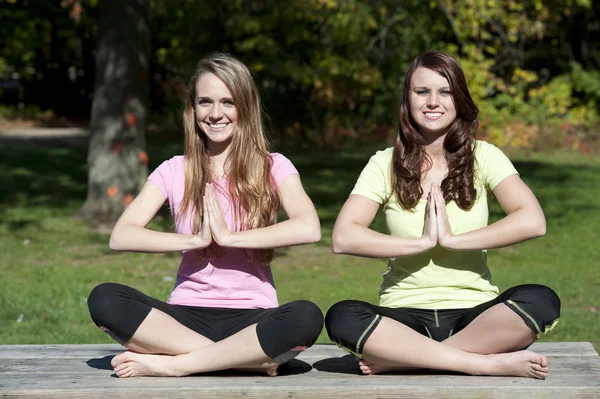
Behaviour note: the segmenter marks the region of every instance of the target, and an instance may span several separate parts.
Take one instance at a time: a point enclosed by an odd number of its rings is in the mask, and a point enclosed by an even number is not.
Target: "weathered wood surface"
[[[351,356],[333,345],[316,345],[280,369],[281,376],[277,377],[226,372],[180,378],[159,378],[149,377],[126,379],[117,378],[110,367],[110,359],[124,348],[118,345],[0,345],[0,397],[91,398],[101,397],[122,398],[176,398],[180,397],[193,398],[235,397],[254,398],[465,398],[600,398],[600,358],[589,343],[535,343],[531,349],[548,356],[550,364],[550,375],[545,381],[512,377],[476,377],[450,373],[427,371],[403,374],[368,376],[359,375],[356,363]]]

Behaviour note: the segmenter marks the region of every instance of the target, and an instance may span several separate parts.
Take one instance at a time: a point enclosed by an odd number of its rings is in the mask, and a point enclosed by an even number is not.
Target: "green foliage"
[[[481,134],[499,144],[533,148],[547,141],[549,134],[561,143],[574,130],[586,132],[580,142],[592,142],[597,133],[600,76],[598,60],[600,24],[589,0],[565,0],[503,1],[473,0],[399,1],[393,0],[239,0],[224,2],[185,0],[151,0],[153,58],[150,72],[154,121],[179,132],[181,105],[188,77],[198,59],[212,51],[228,51],[240,57],[256,75],[276,141],[311,142],[333,147],[358,138],[389,140],[403,75],[412,59],[427,49],[441,49],[455,55],[463,65],[473,96],[481,110]],[[3,50],[0,60],[0,78],[36,82],[22,90],[25,94],[35,92],[30,86],[40,86],[40,98],[28,100],[42,109],[52,108],[59,115],[85,103],[93,84],[93,60],[96,37],[97,0],[53,2],[35,0],[13,1],[0,0],[0,44]],[[75,85],[70,103],[58,101],[48,93],[63,92],[64,85]],[[75,14],[75,3],[82,6]]]
[[[580,63],[575,62],[571,63],[572,72],[572,76],[574,89],[584,93],[587,95],[596,99],[600,99],[600,71],[596,70],[592,70],[588,71],[584,70]]]

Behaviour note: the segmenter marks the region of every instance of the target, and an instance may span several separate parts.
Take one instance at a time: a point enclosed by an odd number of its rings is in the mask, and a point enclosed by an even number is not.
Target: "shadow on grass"
[[[22,141],[0,141],[0,224],[14,231],[39,223],[35,216],[27,217],[27,207],[41,207],[52,210],[76,212],[85,199],[87,188],[87,139],[76,142],[41,140]],[[300,172],[304,187],[317,208],[324,231],[330,232],[341,207],[349,195],[361,171],[375,151],[374,148],[349,148],[338,150],[278,150],[291,159]],[[600,174],[600,167],[596,165],[569,164],[564,162],[555,163],[550,160],[516,160],[514,164],[524,180],[529,184],[542,204],[547,216],[557,220],[570,216],[563,210],[568,207],[595,211],[600,207],[588,198],[573,197],[571,187],[592,187],[595,183],[594,175]],[[180,139],[168,141],[155,138],[148,138],[148,151],[150,158],[149,172],[166,159],[184,152]],[[162,228],[169,229],[173,226],[170,215],[165,206],[158,223]],[[6,218],[6,212],[20,208],[24,216],[17,218]],[[503,212],[498,205],[491,208],[491,219],[502,217]],[[378,218],[372,227],[381,231],[383,227],[383,218]]]
[[[561,162],[553,163],[549,158],[548,161],[529,161],[517,160],[513,162],[521,177],[530,187],[535,194],[542,207],[547,218],[559,223],[565,219],[573,217],[567,210],[573,210],[593,212],[600,210],[600,206],[596,205],[597,201],[593,199],[594,195],[591,189],[597,185],[597,177],[600,172],[599,164],[587,165]],[[490,221],[497,220],[503,217],[505,213],[498,204],[494,203],[490,209]],[[574,191],[590,193],[590,197],[578,195],[573,195]]]
[[[87,192],[87,163],[88,141],[85,137],[74,140],[54,140],[46,138],[20,140],[0,138],[0,226],[5,225],[11,232],[40,224],[36,214],[28,212],[28,209],[35,207],[43,208],[52,215],[61,216],[66,212],[75,213],[85,200]],[[148,149],[150,156],[149,172],[163,161],[181,152],[177,144],[161,141],[149,142]],[[166,229],[172,225],[168,210],[164,209],[161,213]],[[9,212],[19,211],[19,217],[6,217]]]

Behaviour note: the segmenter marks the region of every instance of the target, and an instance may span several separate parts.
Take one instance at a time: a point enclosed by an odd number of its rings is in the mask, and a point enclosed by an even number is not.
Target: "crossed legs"
[[[359,362],[363,374],[374,374],[392,371],[400,371],[417,368],[424,368],[454,371],[475,375],[507,375],[545,379],[548,373],[548,362],[545,356],[526,350],[508,353],[511,348],[528,346],[537,339],[520,318],[504,305],[500,304],[482,314],[482,320],[476,320],[461,332],[443,342],[438,342],[417,332],[394,320],[384,317],[365,343],[363,357]],[[487,336],[482,342],[480,333],[488,330],[489,326],[483,324],[483,319],[497,318],[508,313],[512,313],[510,319],[505,319],[500,323],[503,327]],[[508,336],[502,335],[505,329],[510,331]]]
[[[528,307],[537,301],[546,307],[545,315],[526,316],[520,315],[505,303],[506,298],[500,297],[492,303],[484,304],[481,313],[458,323],[459,332],[440,342],[426,336],[428,329],[410,321],[403,323],[385,315],[385,309],[357,301],[345,301],[334,305],[327,314],[326,324],[330,337],[340,345],[351,350],[360,358],[359,365],[363,374],[370,374],[424,368],[454,371],[477,375],[494,375],[517,376],[545,379],[548,373],[548,359],[544,356],[524,349],[537,340],[537,336],[533,329],[539,324],[544,327],[552,325],[558,318],[560,303],[555,293],[546,287],[529,285],[517,287],[516,291],[507,291],[511,296],[523,301],[523,306]],[[352,329],[351,325],[365,324],[371,320],[370,327],[351,335],[347,332]]]
[[[299,351],[312,344],[321,330],[323,318],[315,304],[301,300],[275,309],[247,310],[228,310],[231,317],[226,317],[228,333],[211,331],[217,339],[212,339],[197,332],[204,330],[209,331],[219,320],[219,309],[204,309],[209,320],[188,318],[189,309],[180,309],[149,297],[129,287],[109,283],[98,286],[91,294],[88,303],[92,317],[96,323],[130,350],[114,357],[111,363],[119,377],[128,377],[145,375],[160,376],[179,376],[235,368],[263,370],[269,375],[277,375],[277,371],[279,355],[292,349]],[[286,339],[274,340],[272,336],[289,325],[294,331]],[[294,327],[293,317],[297,314],[302,320],[303,330]],[[136,301],[149,302],[153,305],[140,306]],[[128,298],[131,294],[136,300],[123,298],[124,292]],[[293,340],[300,340],[299,344],[292,344]],[[136,302],[134,307],[126,302]],[[129,306],[126,313],[122,306]]]

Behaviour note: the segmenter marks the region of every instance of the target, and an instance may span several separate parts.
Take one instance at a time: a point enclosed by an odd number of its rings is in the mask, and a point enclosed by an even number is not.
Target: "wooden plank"
[[[117,344],[90,344],[62,345],[0,345],[0,358],[73,358],[88,359],[92,357],[100,357],[117,354],[127,349]],[[530,349],[536,352],[549,356],[599,356],[590,343],[586,342],[542,342],[533,344]],[[334,345],[327,345],[319,344],[310,348],[301,355],[303,357],[336,357],[343,356],[347,353]]]
[[[125,349],[119,345],[0,345],[0,397],[68,397],[89,399],[99,397],[178,397],[207,397],[284,398],[375,398],[511,398],[600,398],[600,358],[589,343],[536,343],[531,349],[549,356],[550,374],[546,381],[513,377],[475,377],[453,373],[429,371],[389,375],[365,376],[359,375],[355,360],[340,349],[332,345],[316,345],[303,353],[287,365],[281,367],[281,377],[274,378],[265,376],[223,372],[183,378],[161,378],[151,377],[118,379],[108,364],[113,355]]]
[[[210,387],[212,389],[218,387],[226,390],[233,385],[246,386],[260,386],[276,388],[313,386],[326,390],[337,387],[355,388],[364,387],[386,387],[390,389],[400,388],[399,383],[403,388],[426,389],[435,386],[462,386],[466,389],[511,389],[518,387],[533,390],[551,388],[588,388],[600,390],[600,383],[591,379],[592,373],[586,373],[568,378],[559,377],[540,380],[528,378],[455,375],[438,373],[418,373],[370,376],[322,373],[317,372],[276,377],[269,377],[265,375],[247,375],[217,374],[180,378],[142,377],[126,379],[119,379],[106,372],[80,374],[75,377],[65,374],[55,373],[25,374],[11,374],[9,379],[2,382],[3,388],[55,389],[64,390],[76,385],[83,386],[92,390],[104,387],[138,388],[145,387],[174,387],[185,389]]]
[[[360,384],[345,385],[343,378],[339,384],[331,385],[330,381],[320,382],[314,380],[307,384],[294,384],[285,377],[256,379],[249,381],[237,379],[218,382],[217,378],[211,378],[211,384],[193,384],[189,382],[205,379],[202,378],[162,379],[158,383],[149,378],[143,378],[128,380],[111,379],[113,383],[99,384],[97,378],[82,380],[74,380],[58,389],[46,386],[33,385],[39,380],[30,378],[21,380],[24,385],[19,389],[7,389],[0,392],[5,397],[84,397],[88,398],[105,397],[177,397],[233,397],[256,398],[272,397],[283,398],[378,398],[516,398],[598,398],[600,388],[582,386],[579,381],[561,387],[545,385],[543,381],[533,384],[524,385],[506,382],[501,386],[487,384],[478,378],[478,384],[465,384],[460,379],[456,380],[426,378],[423,384],[416,384],[409,378],[391,378],[387,377],[362,377]],[[271,380],[277,380],[279,384],[272,384]]]
[[[86,359],[57,359],[53,358],[43,359],[25,359],[21,358],[11,359],[0,359],[0,373],[60,373],[73,374],[94,373],[98,370],[112,370],[110,364],[113,355],[102,358]],[[558,374],[563,376],[581,372],[581,370],[588,370],[600,373],[600,357],[595,359],[591,356],[577,357],[562,356],[550,358],[550,369],[552,378]],[[316,356],[302,357],[293,362],[299,371],[303,366],[307,368],[315,365],[330,373],[334,372],[359,373],[358,364],[352,357],[348,356],[341,358],[324,358]],[[317,372],[317,368],[310,371]]]

